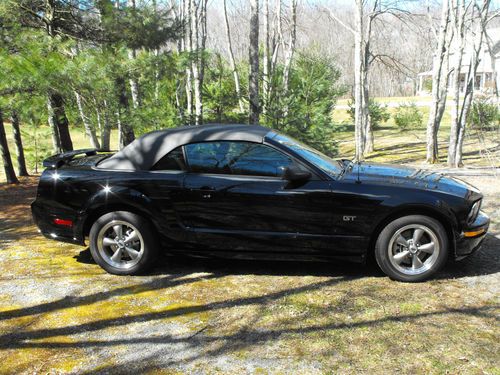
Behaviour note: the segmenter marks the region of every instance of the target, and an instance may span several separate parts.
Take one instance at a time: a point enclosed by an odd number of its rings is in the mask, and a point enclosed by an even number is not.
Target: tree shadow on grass
[[[202,272],[229,275],[263,275],[286,276],[331,276],[374,277],[383,275],[372,264],[367,265],[343,261],[342,260],[329,262],[294,260],[262,260],[240,259],[227,259],[219,258],[183,256],[179,254],[171,254],[162,252],[155,263],[155,267],[146,274],[150,276],[155,276],[169,274],[189,274]],[[74,258],[77,262],[87,264],[96,264],[92,257],[88,248],[79,252]]]
[[[0,349],[40,348],[49,349],[101,348],[142,344],[155,348],[161,345],[169,345],[170,352],[162,354],[171,356],[166,363],[164,358],[158,356],[158,352],[128,361],[110,365],[98,371],[108,373],[125,373],[131,370],[144,372],[160,365],[156,361],[160,359],[162,368],[188,364],[198,360],[205,360],[264,345],[269,345],[283,338],[300,337],[303,342],[311,335],[318,333],[324,334],[331,331],[373,328],[390,323],[410,323],[422,319],[450,315],[459,315],[487,319],[497,319],[496,313],[500,305],[456,308],[443,308],[438,310],[398,315],[386,315],[380,318],[346,322],[338,321],[319,324],[300,324],[294,321],[275,328],[256,328],[255,324],[262,316],[262,308],[259,314],[246,324],[242,324],[236,332],[225,334],[203,333],[201,330],[192,334],[163,334],[139,335],[135,337],[126,337],[99,339],[65,340],[36,341],[60,336],[98,331],[110,327],[118,327],[137,322],[146,323],[158,320],[196,313],[221,311],[241,306],[254,305],[261,307],[278,299],[295,294],[313,291],[348,280],[345,277],[259,296],[238,298],[189,307],[181,307],[165,311],[147,313],[110,319],[105,319],[94,322],[64,327],[16,332],[0,336]]]
[[[281,275],[313,275],[330,276],[325,280],[259,295],[230,298],[196,305],[182,306],[152,311],[148,309],[138,314],[114,317],[53,328],[25,329],[0,335],[0,349],[13,349],[36,348],[64,350],[73,349],[102,348],[135,345],[148,345],[152,349],[165,344],[171,351],[180,351],[158,364],[158,352],[128,361],[122,360],[98,371],[107,373],[154,370],[157,366],[166,367],[183,366],[198,360],[205,360],[262,345],[271,345],[282,338],[299,337],[303,340],[312,339],[316,333],[377,327],[389,323],[407,323],[430,317],[449,315],[471,316],[488,319],[496,319],[495,313],[500,307],[496,305],[456,308],[448,308],[403,315],[386,315],[380,318],[346,322],[337,320],[328,322],[302,324],[296,319],[285,321],[274,327],[259,328],[256,322],[264,316],[266,307],[284,298],[336,287],[363,277],[365,273],[360,265],[338,265],[323,263],[199,260],[164,256],[153,273],[159,275],[168,269],[169,274],[150,281],[85,296],[69,297],[32,307],[0,312],[0,320],[51,312],[91,304],[118,296],[176,287],[205,279],[214,279],[236,274]],[[257,306],[258,313],[245,323],[241,324],[235,332],[219,333],[215,329],[205,333],[204,328],[191,334],[167,334],[158,331],[153,334],[121,335],[121,328],[135,323],[150,324],[167,319],[209,312],[222,314],[227,310],[245,306]],[[112,327],[117,331],[112,335],[99,335],[101,331]],[[487,245],[487,257],[499,243],[495,242]],[[86,335],[69,341],[57,336]],[[330,313],[331,306],[321,306],[323,317]],[[80,256],[90,263],[89,250],[84,250]],[[490,268],[481,272],[494,272],[498,268]],[[309,322],[315,315],[303,319]],[[167,351],[161,355],[169,355]]]
[[[188,274],[204,272],[213,274],[234,275],[263,275],[286,276],[325,276],[336,277],[340,276],[361,277],[386,277],[378,267],[373,257],[369,257],[367,264],[361,264],[338,260],[333,260],[329,262],[308,261],[250,260],[191,257],[162,253],[159,258],[154,268],[147,275]],[[460,261],[455,261],[450,256],[450,261],[432,278],[436,279],[447,279],[489,275],[500,272],[500,240],[494,234],[487,234],[481,248],[474,254]],[[73,257],[79,262],[89,264],[95,264],[88,248]]]
[[[257,305],[265,303],[295,294],[314,291],[352,279],[347,277],[337,277],[314,283],[257,296],[244,297],[229,299],[192,306],[182,306],[160,311],[148,311],[141,314],[114,317],[71,326],[21,331],[0,335],[0,349],[24,347],[23,342],[27,341],[81,333],[98,331],[110,327],[126,326],[135,322],[142,322],[157,321],[162,319],[171,318],[197,313],[229,309],[233,307],[242,306]],[[126,287],[82,297],[65,298],[55,302],[40,305],[30,308],[0,312],[0,318],[7,319],[79,306],[104,300],[120,294],[131,294],[135,292],[130,287]],[[156,290],[194,281],[200,278],[181,279],[179,284],[174,281],[177,277],[169,277],[134,287],[141,292],[148,290]],[[212,277],[220,277],[219,274]]]
[[[443,269],[437,276],[437,278],[447,279],[448,278],[458,278],[489,275],[499,273],[500,271],[500,239],[493,234],[487,234],[481,248],[477,252],[462,260],[458,261],[451,261],[447,263]]]

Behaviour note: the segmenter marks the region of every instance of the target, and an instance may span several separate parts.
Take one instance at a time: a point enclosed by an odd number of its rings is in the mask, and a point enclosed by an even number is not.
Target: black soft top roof
[[[97,167],[107,169],[132,170],[148,170],[162,157],[174,149],[185,144],[209,141],[246,141],[258,143],[262,143],[266,134],[271,130],[258,125],[224,124],[209,124],[211,125],[189,126],[151,132],[137,139],[112,156],[99,163]]]

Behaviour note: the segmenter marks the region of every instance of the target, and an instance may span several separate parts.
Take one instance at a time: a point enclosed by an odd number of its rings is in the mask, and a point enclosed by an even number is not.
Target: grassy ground
[[[375,151],[365,158],[369,161],[410,164],[421,166],[425,164],[426,152],[426,133],[425,126],[404,130],[398,129],[392,118],[374,131]],[[463,155],[464,166],[472,168],[481,167],[500,167],[500,134],[498,130],[486,132],[479,132],[473,129],[469,129],[464,140]],[[350,125],[351,120],[345,109],[336,109],[333,113],[334,122],[346,125],[338,125],[340,131],[336,135],[339,147],[339,156],[353,157],[355,148],[353,140],[354,125]],[[440,156],[440,161],[436,167],[442,167],[446,165],[447,148],[450,130],[450,115],[448,110],[444,115],[438,137]],[[422,106],[423,119],[427,120],[429,109]],[[394,115],[395,108],[388,108],[389,114]]]
[[[470,181],[486,192],[485,210],[493,218],[491,232],[481,252],[462,262],[450,265],[433,280],[418,284],[405,284],[392,281],[371,268],[342,264],[312,264],[185,260],[163,257],[150,275],[138,277],[120,277],[109,275],[94,264],[87,248],[47,240],[40,236],[31,222],[29,205],[35,194],[36,178],[23,179],[21,185],[0,187],[0,373],[187,373],[322,374],[326,373],[485,374],[500,374],[500,335],[498,323],[500,308],[500,185],[495,177],[471,177]]]

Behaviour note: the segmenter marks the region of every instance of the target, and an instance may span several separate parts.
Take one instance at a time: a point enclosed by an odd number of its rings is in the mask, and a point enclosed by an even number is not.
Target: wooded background
[[[373,97],[415,96],[419,73],[432,70],[427,119],[414,104],[402,104],[394,116],[395,123],[403,131],[410,126],[426,126],[427,162],[436,163],[444,156],[450,167],[461,167],[463,140],[468,127],[498,129],[498,91],[496,87],[478,97],[475,79],[481,49],[489,39],[488,30],[498,25],[498,4],[488,0],[403,1],[357,0],[350,2],[290,0],[172,0],[166,1],[126,0],[3,0],[0,4],[0,147],[7,182],[17,182],[3,122],[10,124],[16,155],[17,175],[39,171],[41,159],[51,154],[72,150],[75,136],[83,132],[89,147],[105,150],[121,148],[148,131],[184,125],[199,125],[203,123],[259,123],[287,133],[332,156],[337,156],[336,134],[342,127],[332,114],[338,100],[347,98],[356,160],[361,160],[376,149],[374,130],[389,114]],[[438,135],[447,105],[451,116],[447,156],[439,155]],[[460,92],[460,75],[465,73],[465,90]]]

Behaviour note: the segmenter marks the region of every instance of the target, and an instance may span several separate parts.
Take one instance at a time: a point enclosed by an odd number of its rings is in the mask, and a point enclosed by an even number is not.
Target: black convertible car
[[[363,262],[372,254],[381,269],[392,278],[403,281],[422,281],[435,273],[450,258],[462,258],[479,249],[488,229],[489,218],[480,211],[482,196],[478,190],[464,182],[438,173],[395,166],[332,159],[309,147],[265,127],[242,125],[204,125],[152,132],[143,136],[115,154],[83,150],[56,155],[43,162],[47,168],[41,176],[36,199],[32,205],[33,217],[41,232],[47,237],[82,245],[88,236],[92,257],[109,273],[128,275],[144,272],[153,262],[159,249],[190,255],[248,258],[271,258],[322,260],[340,259]]]

